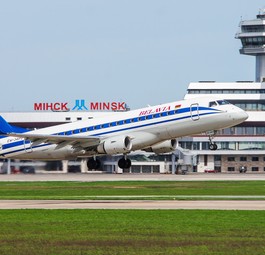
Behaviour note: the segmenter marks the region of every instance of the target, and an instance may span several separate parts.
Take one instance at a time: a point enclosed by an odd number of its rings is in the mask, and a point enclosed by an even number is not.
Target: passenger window
[[[152,119],[152,115],[148,115],[147,117],[148,121],[150,119]]]

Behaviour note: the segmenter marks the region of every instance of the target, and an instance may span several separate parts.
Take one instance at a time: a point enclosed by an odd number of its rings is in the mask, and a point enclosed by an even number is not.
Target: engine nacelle
[[[130,151],[132,147],[131,139],[127,136],[117,136],[113,137],[107,138],[100,143],[97,148],[98,153],[107,154],[113,154],[126,153],[130,152]]]
[[[156,144],[148,148],[144,149],[144,151],[149,152],[153,152],[157,154],[167,153],[175,151],[177,144],[177,143],[176,139],[170,139],[172,140],[167,140],[163,142]]]

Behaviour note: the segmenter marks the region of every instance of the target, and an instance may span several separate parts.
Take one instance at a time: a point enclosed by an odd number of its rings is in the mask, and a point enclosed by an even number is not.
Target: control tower
[[[255,19],[251,20],[242,20],[240,23],[240,31],[236,34],[236,38],[241,40],[242,44],[242,48],[240,49],[240,53],[242,54],[254,56],[256,57],[256,82],[265,82],[265,9],[262,9]]]

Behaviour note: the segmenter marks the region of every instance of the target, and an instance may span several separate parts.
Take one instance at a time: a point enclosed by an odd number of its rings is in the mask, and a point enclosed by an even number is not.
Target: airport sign
[[[52,111],[57,112],[76,111],[124,111],[128,110],[127,104],[124,102],[110,101],[112,102],[89,102],[87,103],[85,99],[76,99],[74,103],[75,104],[72,104],[68,102],[37,102],[33,104],[34,111]]]

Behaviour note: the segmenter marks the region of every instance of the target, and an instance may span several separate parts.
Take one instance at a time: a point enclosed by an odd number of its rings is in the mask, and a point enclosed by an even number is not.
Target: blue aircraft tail
[[[0,118],[0,134],[18,133],[23,133],[29,131],[26,129],[10,125],[1,115]]]

